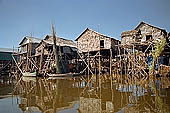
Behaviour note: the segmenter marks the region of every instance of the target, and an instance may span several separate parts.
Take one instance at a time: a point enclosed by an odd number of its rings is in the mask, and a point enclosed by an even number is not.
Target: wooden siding
[[[112,40],[112,38],[102,35],[101,34],[94,31],[90,29],[87,30],[82,34],[81,35],[77,40],[77,44],[78,50],[81,54],[83,52],[93,51],[97,51],[101,49],[110,49],[112,48],[112,44],[115,44],[116,42],[116,45],[118,41],[117,40]],[[104,40],[104,47],[100,48],[100,40]],[[113,42],[115,41],[115,43]]]
[[[152,27],[147,24],[144,24],[142,25],[136,29],[138,31],[140,29],[142,36],[141,42],[147,41],[146,38],[147,35],[152,35],[153,40],[156,41],[160,41],[160,39],[164,36],[163,33],[165,33],[161,30],[155,27]]]
[[[121,36],[121,44],[124,45],[129,45],[133,43],[140,42],[138,43],[147,42],[147,38],[146,37],[150,35],[151,36],[152,36],[153,43],[154,42],[160,41],[161,38],[165,36],[166,32],[165,34],[166,31],[164,30],[153,26],[145,23],[141,23],[143,24],[138,25],[136,29],[135,27],[135,30],[127,31],[122,33]],[[139,33],[140,31],[140,35]]]

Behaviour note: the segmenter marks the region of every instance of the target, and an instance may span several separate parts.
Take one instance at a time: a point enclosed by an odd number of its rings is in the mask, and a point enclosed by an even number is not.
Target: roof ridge
[[[142,21],[135,27],[134,31],[135,30],[142,24],[145,24],[158,29],[166,31],[165,28],[162,28],[151,24],[143,21]]]
[[[120,41],[117,39],[117,38],[106,35],[102,33],[96,31],[88,27],[76,38],[75,42],[76,41],[82,36],[82,33],[83,35],[85,31],[86,32],[88,30],[90,30],[98,34],[112,39]]]
[[[62,40],[74,41],[70,39],[67,39],[64,37],[55,36],[57,37],[55,38],[64,39]],[[45,35],[51,37],[53,36],[51,35]],[[43,38],[43,40],[44,40],[44,39]]]
[[[30,38],[42,40],[41,38],[33,37],[28,37],[26,38]]]

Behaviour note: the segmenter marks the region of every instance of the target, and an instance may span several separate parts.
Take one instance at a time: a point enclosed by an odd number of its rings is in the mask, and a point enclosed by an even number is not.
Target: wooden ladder
[[[48,52],[48,55],[46,59],[45,63],[43,67],[42,72],[45,72],[46,74],[47,69],[52,67],[50,67],[50,64],[53,60],[53,52]]]

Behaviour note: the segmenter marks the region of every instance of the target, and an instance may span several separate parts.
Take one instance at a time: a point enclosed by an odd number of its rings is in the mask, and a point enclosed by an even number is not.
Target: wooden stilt
[[[110,49],[110,76],[112,76],[112,49]]]
[[[88,81],[89,81],[89,76],[91,76],[89,75],[90,74],[90,70],[89,69],[90,68],[90,59],[89,58],[91,57],[89,56],[89,47],[88,47],[88,67],[89,67],[88,69]],[[88,45],[89,46],[89,45]]]
[[[41,72],[43,61],[44,52],[44,48],[42,48],[41,51],[42,52],[40,58],[40,63],[39,72]]]

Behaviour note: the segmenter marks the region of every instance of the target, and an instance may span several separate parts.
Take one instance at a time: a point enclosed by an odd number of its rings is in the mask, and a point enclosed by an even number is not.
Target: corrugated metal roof
[[[15,53],[19,51],[17,49],[5,48],[0,48],[0,52],[11,52],[9,53],[15,52]]]
[[[32,43],[40,43],[42,39],[37,38],[33,37],[29,37],[28,36],[24,37],[24,38],[20,43],[19,45],[22,45],[27,44],[31,42]],[[26,41],[25,40],[29,40],[27,41]],[[26,42],[24,43],[24,41]]]
[[[60,37],[56,37],[56,45],[59,46],[64,46],[75,47],[76,48],[77,47],[76,43],[75,43],[71,40],[65,39]],[[53,43],[53,37],[48,35],[46,36],[50,37],[48,39],[46,38],[43,40],[44,42],[52,45]]]

